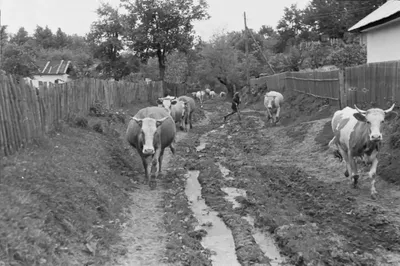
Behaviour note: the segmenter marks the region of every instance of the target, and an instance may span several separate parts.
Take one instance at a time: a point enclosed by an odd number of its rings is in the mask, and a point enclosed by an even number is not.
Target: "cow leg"
[[[175,147],[175,138],[170,145],[170,148],[173,155],[175,155],[176,148]]]
[[[376,198],[377,190],[376,192],[375,184],[376,180],[375,179],[378,162],[377,156],[377,152],[373,152],[370,157],[370,160],[372,160],[372,164],[370,170],[368,174],[371,179],[371,196],[374,200]]]
[[[152,161],[154,157],[152,156],[145,156],[147,157],[143,158],[143,163],[145,167],[145,174],[147,181],[146,179],[146,184],[151,184],[151,175],[152,165]]]
[[[239,120],[241,121],[240,111],[238,107],[238,109],[237,112]]]
[[[280,113],[280,107],[277,108],[276,116],[274,117],[276,117],[275,120],[276,122],[275,123],[279,121]]]
[[[191,112],[189,116],[190,129],[192,129],[192,116],[193,112]]]
[[[271,117],[272,119],[271,112],[270,114],[268,107],[267,109],[267,122],[270,121]]]
[[[159,173],[161,173],[162,169],[162,164],[164,152],[164,151],[163,149],[160,153],[159,160],[158,159],[159,163]]]
[[[161,153],[161,149],[157,149],[153,157],[153,159],[150,165],[151,165],[151,173],[149,183],[149,185],[151,189],[155,189],[157,185],[157,180],[159,173],[160,169],[159,160]]]
[[[359,177],[358,173],[357,166],[355,159],[356,158],[354,158],[350,155],[349,157],[350,165],[352,172],[351,172],[353,180],[353,187],[356,188],[357,188],[358,181]]]

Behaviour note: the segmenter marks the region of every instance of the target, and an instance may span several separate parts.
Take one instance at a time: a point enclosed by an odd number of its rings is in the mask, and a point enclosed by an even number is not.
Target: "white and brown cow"
[[[378,161],[377,157],[382,141],[381,124],[385,121],[389,121],[396,117],[397,113],[393,112],[394,104],[389,109],[385,110],[377,108],[373,108],[366,111],[360,110],[355,104],[355,109],[347,107],[334,113],[331,124],[334,135],[333,139],[329,143],[330,147],[335,147],[335,156],[342,160],[344,158],[346,165],[346,170],[344,174],[347,178],[350,175],[353,179],[353,185],[356,189],[359,176],[357,169],[356,158],[363,158],[365,163],[372,164],[368,174],[371,179],[371,195],[373,199],[377,193],[375,187],[375,177]]]
[[[146,180],[151,189],[156,187],[156,179],[161,171],[164,152],[165,148],[169,147],[174,155],[175,153],[175,140],[176,130],[174,121],[167,111],[163,108],[153,106],[141,109],[130,121],[126,133],[126,138],[129,144],[137,150],[142,160],[145,171]]]
[[[274,91],[270,91],[265,94],[264,101],[264,105],[267,109],[267,114],[268,120],[272,122],[271,123],[275,124],[279,121],[281,106],[284,100],[284,98],[282,94],[278,92]]]
[[[186,107],[187,103],[178,99],[175,97],[168,96],[163,98],[159,98],[157,101],[158,107],[162,107],[166,109],[169,113],[175,122],[177,124],[178,124],[181,130],[184,130],[184,121],[185,113],[187,108]]]
[[[186,96],[181,96],[177,99],[186,103],[184,112],[183,116],[184,116],[182,120],[184,121],[185,125],[185,131],[188,131],[187,126],[189,122],[190,128],[191,130],[192,128],[192,120],[193,112],[195,111],[196,105],[194,99],[191,98]]]

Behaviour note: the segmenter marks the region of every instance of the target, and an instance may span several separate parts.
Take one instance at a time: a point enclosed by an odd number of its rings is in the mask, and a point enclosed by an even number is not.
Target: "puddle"
[[[252,227],[253,227],[252,234],[256,242],[264,253],[265,256],[271,259],[270,263],[271,265],[272,266],[279,266],[284,264],[285,263],[285,259],[280,255],[279,250],[274,240],[271,235],[267,232],[262,232],[258,229],[254,227],[254,218],[248,215],[244,217],[242,217],[242,218],[249,222]]]
[[[225,223],[218,217],[218,213],[212,210],[206,205],[205,201],[201,196],[201,186],[198,181],[199,171],[189,171],[187,175],[188,177],[185,190],[189,203],[194,214],[200,225],[195,229],[199,229],[201,228],[207,231],[207,235],[201,241],[202,245],[212,251],[211,259],[214,265],[224,265],[241,266],[236,257],[234,240],[230,229],[226,227]],[[213,224],[211,226],[201,226],[201,225]]]
[[[205,149],[206,148],[207,140],[207,135],[202,135],[204,136],[201,136],[199,140],[200,142],[199,146],[196,147],[196,151],[199,152]]]
[[[227,176],[230,174],[230,170],[222,165],[218,162],[217,164],[222,174],[224,179],[227,180],[234,180],[234,178],[232,177]]]
[[[235,200],[235,197],[242,196],[242,197],[246,197],[246,192],[245,190],[232,187],[225,187],[220,189],[229,195],[224,197],[225,199],[233,204],[233,208],[237,208],[241,206],[241,204]]]

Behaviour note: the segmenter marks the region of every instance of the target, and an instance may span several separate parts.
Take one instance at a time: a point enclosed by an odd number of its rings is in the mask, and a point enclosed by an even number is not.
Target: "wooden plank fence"
[[[251,87],[262,87],[267,85],[269,90],[274,90],[282,92],[289,91],[294,91],[307,94],[319,98],[329,99],[335,102],[339,102],[340,107],[359,105],[361,108],[374,106],[382,108],[388,108],[392,103],[400,104],[400,61],[388,61],[390,62],[371,63],[353,67],[346,68],[342,71],[337,70],[331,71],[295,72],[287,72],[274,75],[261,77],[257,79],[252,79],[250,83]]]
[[[35,88],[31,85],[27,84],[22,80],[18,81],[12,76],[8,76],[0,75],[0,158],[11,154],[31,143],[53,129],[60,121],[68,119],[72,114],[84,116],[88,114],[91,106],[98,101],[103,103],[107,109],[125,106],[137,102],[149,102],[149,104],[155,103],[157,98],[164,96],[166,88],[174,89],[174,93],[169,95],[179,96],[186,94],[186,87],[181,84],[167,84],[161,81],[146,83],[147,82],[134,83],[123,81],[111,81],[91,79],[87,78],[61,84],[43,83],[39,82],[39,88]]]

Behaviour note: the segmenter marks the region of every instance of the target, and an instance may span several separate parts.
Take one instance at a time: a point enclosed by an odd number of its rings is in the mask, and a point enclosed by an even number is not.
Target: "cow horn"
[[[388,109],[383,111],[386,113],[389,113],[390,112],[394,109],[395,103]]]
[[[365,114],[366,112],[366,111],[359,109],[356,105],[355,103],[354,105],[355,109],[360,113]]]

